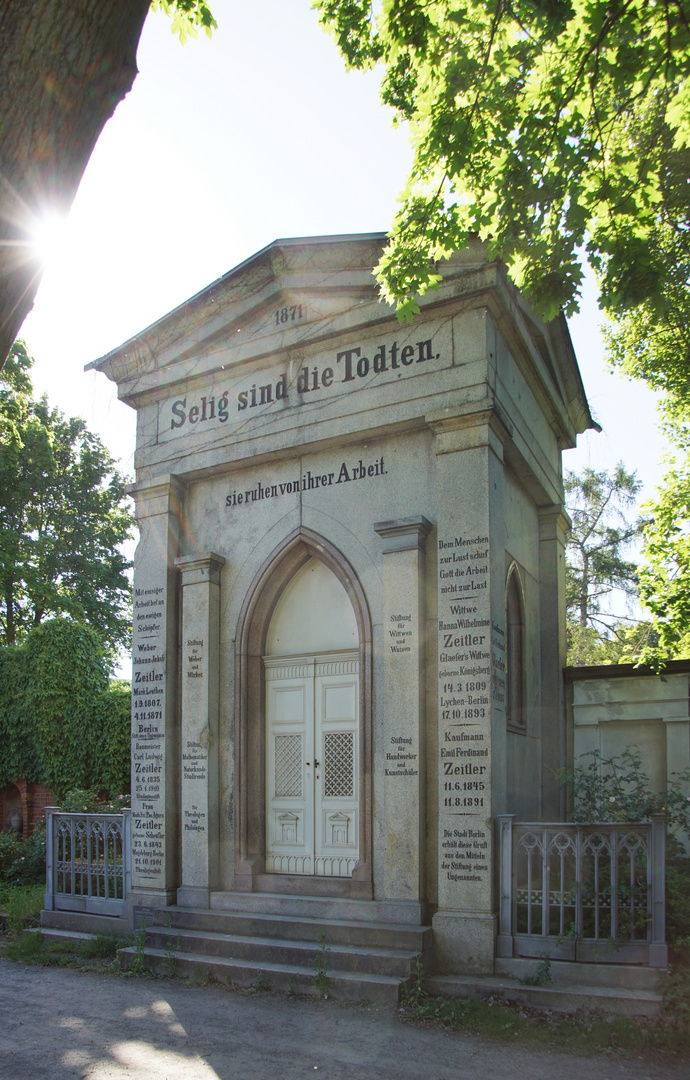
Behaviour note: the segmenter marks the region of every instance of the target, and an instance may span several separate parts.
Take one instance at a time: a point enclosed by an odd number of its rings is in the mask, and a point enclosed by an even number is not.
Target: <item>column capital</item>
[[[426,537],[434,526],[423,515],[374,523],[374,529],[383,539],[383,554],[406,550],[419,550],[424,552]]]
[[[224,557],[212,552],[206,552],[193,556],[183,556],[175,559],[175,566],[180,570],[183,586],[203,583],[220,584],[220,575],[222,568],[226,561]]]
[[[480,445],[493,444],[500,455],[503,445],[513,438],[513,426],[510,420],[496,400],[492,397],[466,402],[461,405],[426,413],[425,422],[437,436],[437,454],[451,453],[474,448]]]
[[[135,501],[135,516],[138,521],[146,518],[169,513],[177,513],[185,491],[185,485],[178,477],[172,474],[168,474],[162,477],[158,477],[153,483],[139,482],[128,485],[126,491]]]
[[[572,530],[572,522],[562,503],[552,503],[537,507],[539,527],[539,537],[541,541],[548,540],[559,540],[564,544],[568,533]]]

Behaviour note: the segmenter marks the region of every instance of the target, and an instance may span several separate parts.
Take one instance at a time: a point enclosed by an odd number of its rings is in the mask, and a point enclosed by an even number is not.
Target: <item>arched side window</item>
[[[525,694],[525,627],[523,594],[519,571],[514,562],[509,569],[506,587],[506,668],[507,700],[506,717],[507,725],[514,730],[524,732],[526,728],[525,708],[524,704]]]

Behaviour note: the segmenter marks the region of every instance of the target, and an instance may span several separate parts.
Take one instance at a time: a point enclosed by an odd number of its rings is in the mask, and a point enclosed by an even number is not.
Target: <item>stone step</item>
[[[171,907],[152,912],[152,926],[179,931],[191,930],[236,936],[279,938],[289,941],[311,942],[314,946],[319,945],[324,934],[327,946],[341,945],[388,949],[399,949],[414,954],[418,952],[424,956],[431,949],[432,933],[431,927],[413,926],[393,923],[334,920],[304,916],[280,916],[249,911],[217,911]]]
[[[124,937],[131,933],[131,926],[128,919],[87,913],[56,910],[49,911],[44,909],[40,915],[41,929],[48,929],[73,930],[77,932],[87,932],[94,935],[101,934],[114,935]]]
[[[417,902],[394,901],[386,900],[381,901],[299,895],[290,893],[242,893],[229,891],[210,893],[210,909],[214,912],[240,912],[352,922],[372,922],[421,926],[425,923],[425,906]]]
[[[365,1000],[384,1005],[394,1005],[399,1003],[401,979],[389,975],[347,971],[328,971],[325,986],[315,982],[315,969],[308,966],[241,959],[180,951],[171,956],[166,950],[147,946],[143,953],[146,967],[157,973],[187,977],[197,977],[202,974],[245,988],[252,987],[311,995],[324,994],[341,1000],[360,1001]],[[127,970],[137,954],[136,948],[128,947],[119,951],[120,964]]]
[[[654,1018],[660,1014],[661,994],[642,989],[627,989],[597,985],[551,985],[540,987],[526,986],[502,976],[444,976],[434,975],[425,980],[425,989],[433,996],[455,998],[478,997],[493,997],[517,1003],[569,1013],[598,1011],[618,1015]]]
[[[278,937],[217,933],[207,931],[167,929],[152,927],[147,930],[146,946],[165,951],[172,948],[181,953],[190,953],[227,957],[261,963],[268,962],[275,964],[309,968],[313,971],[322,947],[320,943],[288,940]],[[409,978],[417,953],[409,950],[334,944],[326,944],[328,970],[359,972],[388,975],[398,980]]]
[[[555,960],[550,963],[549,970],[552,985],[557,987],[592,986],[614,989],[657,991],[662,969],[627,964],[603,963],[598,964]],[[540,962],[538,958],[515,958],[497,958],[495,965],[495,974],[517,980],[534,975]]]
[[[42,926],[25,929],[22,934],[40,934],[41,938],[46,942],[67,942],[78,945],[97,940],[98,935],[87,931],[79,931],[72,929],[67,929],[51,928]]]

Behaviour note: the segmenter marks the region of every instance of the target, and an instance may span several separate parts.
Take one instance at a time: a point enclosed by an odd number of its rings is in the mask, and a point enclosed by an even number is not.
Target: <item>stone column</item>
[[[424,638],[424,582],[425,540],[433,526],[424,516],[376,523],[374,527],[382,539],[384,571],[384,782],[385,833],[384,852],[384,895],[386,900],[415,902],[418,909],[425,896],[426,792],[424,698],[425,643]]]
[[[498,697],[494,706],[492,640],[492,623],[503,632],[505,605],[505,542],[503,520],[503,443],[509,436],[509,421],[501,417],[492,399],[484,399],[450,415],[447,410],[426,417],[437,438],[438,566],[438,769],[439,806],[438,829],[438,910],[433,919],[436,962],[448,972],[493,973],[497,910],[494,817],[502,808],[505,773],[506,740],[504,707]],[[503,664],[504,652],[495,660]]]
[[[159,907],[174,903],[178,881],[178,818],[177,795],[179,751],[179,733],[177,725],[177,597],[174,559],[179,549],[179,524],[183,487],[175,477],[169,476],[150,485],[140,484],[131,487],[140,536],[134,559],[132,667],[132,840],[132,889],[129,908],[139,905]]]
[[[539,550],[541,658],[541,749],[542,771],[541,813],[544,820],[565,820],[565,789],[558,781],[559,770],[565,768],[567,755],[563,669],[566,663],[565,553],[567,535],[572,523],[560,504],[552,504],[539,509]]]
[[[208,907],[210,892],[218,887],[219,802],[218,761],[220,613],[220,573],[226,559],[214,553],[205,553],[198,556],[177,558],[176,564],[181,572],[182,589],[181,692],[181,884],[177,894],[178,904],[190,907]]]

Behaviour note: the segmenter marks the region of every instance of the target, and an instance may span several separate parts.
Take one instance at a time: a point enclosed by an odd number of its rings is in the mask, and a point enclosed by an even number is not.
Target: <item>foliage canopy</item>
[[[0,646],[22,642],[29,630],[52,616],[65,614],[93,625],[114,648],[129,640],[131,587],[126,573],[130,565],[118,548],[130,535],[133,518],[125,490],[125,481],[98,437],[90,433],[81,419],[68,419],[49,406],[46,398],[33,399],[29,372],[32,362],[22,342],[16,342],[0,378]]]
[[[620,463],[610,472],[585,468],[580,475],[567,471],[565,479],[566,505],[572,521],[567,547],[566,576],[566,598],[568,627],[568,663],[576,665],[626,660],[640,648],[649,624],[633,626],[631,621],[608,612],[606,603],[614,592],[630,601],[637,597],[638,576],[636,564],[624,558],[625,550],[640,536],[643,523],[637,514],[631,515],[641,483]]]
[[[153,11],[162,11],[171,19],[171,31],[178,36],[182,45],[190,38],[197,38],[199,28],[204,31],[208,37],[212,36],[213,30],[217,28],[217,23],[208,5],[202,0],[152,0],[151,7]]]
[[[582,249],[599,273],[602,306],[615,314],[646,302],[654,313],[665,305],[666,263],[658,232],[661,226],[676,238],[688,228],[688,162],[690,158],[690,7],[688,0],[617,0],[383,0],[315,0],[322,24],[331,32],[349,67],[367,68],[383,62],[382,98],[409,127],[415,158],[379,273],[384,298],[398,304],[399,317],[411,317],[418,308],[414,298],[439,282],[432,262],[466,245],[472,232],[487,240],[490,251],[506,263],[514,280],[543,317],[576,311],[582,275]]]
[[[110,681],[110,655],[107,646],[92,628],[65,618],[47,621],[29,633],[21,646],[8,646],[0,650],[0,787],[21,778],[46,784],[59,796],[72,787],[95,788],[117,795],[129,789],[130,761],[130,693],[128,685]]]
[[[681,463],[671,465],[657,491],[655,499],[646,506],[649,515],[645,528],[644,562],[640,569],[640,597],[655,619],[656,642],[642,653],[640,658],[656,666],[663,662],[664,656],[690,656],[690,457],[686,456]]]

